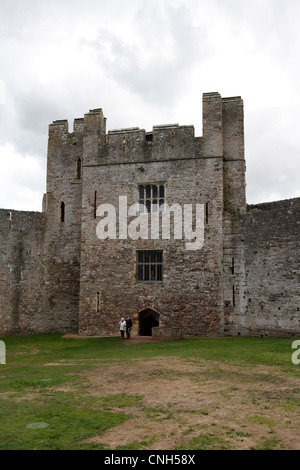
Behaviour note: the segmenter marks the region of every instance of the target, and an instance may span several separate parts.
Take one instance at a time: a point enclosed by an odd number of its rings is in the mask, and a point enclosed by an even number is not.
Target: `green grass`
[[[214,361],[221,361],[233,364],[279,366],[283,374],[299,374],[299,367],[291,364],[292,340],[286,339],[258,338],[237,338],[217,339],[201,338],[170,342],[149,343],[126,346],[120,338],[67,339],[57,334],[20,337],[10,337],[2,338],[6,345],[6,365],[0,365],[0,450],[45,449],[103,449],[103,444],[85,442],[89,438],[102,435],[105,431],[126,421],[130,416],[126,410],[139,405],[144,397],[137,395],[131,396],[124,393],[120,393],[108,396],[91,396],[85,393],[86,382],[83,375],[78,375],[81,371],[111,364],[122,364],[137,359],[163,356],[170,357],[189,358],[194,361],[209,360],[215,368]],[[195,449],[228,448],[229,444],[224,440],[220,441],[210,434],[194,437],[190,445]],[[36,422],[47,422],[49,426],[43,429],[27,429],[25,425]],[[270,439],[262,443],[261,448],[269,448],[275,443]],[[134,446],[138,448],[147,444],[135,442]],[[157,409],[152,410],[144,408],[147,412],[158,413]],[[288,402],[288,406],[293,406],[293,402]]]
[[[81,361],[94,359],[111,360],[127,360],[144,357],[165,356],[171,356],[201,358],[209,360],[222,360],[240,363],[242,361],[253,364],[276,365],[290,366],[291,370],[295,368],[291,361],[291,354],[295,351],[291,349],[292,340],[288,339],[268,338],[222,338],[218,339],[206,338],[194,338],[180,341],[138,344],[133,348],[126,348],[126,357],[124,357],[124,345],[120,338],[66,339],[57,334],[20,337],[13,337],[1,338],[6,342],[7,356],[7,366],[11,367],[15,365],[20,367],[24,359],[24,367],[36,365],[43,363],[64,360]]]
[[[191,440],[189,448],[180,446],[175,449],[177,450],[230,450],[231,448],[230,444],[224,439],[211,433],[208,434],[201,434]]]
[[[112,426],[120,424],[126,419],[124,415],[96,410],[88,406],[75,406],[69,402],[62,403],[56,400],[52,400],[48,402],[43,401],[38,403],[27,402],[8,404],[1,411],[1,430],[0,434],[1,444],[1,449],[18,450],[37,449],[55,449],[59,450],[84,448],[84,444],[80,442],[96,434],[100,434]],[[34,430],[24,428],[28,423],[43,422],[49,423],[49,427],[44,429]]]

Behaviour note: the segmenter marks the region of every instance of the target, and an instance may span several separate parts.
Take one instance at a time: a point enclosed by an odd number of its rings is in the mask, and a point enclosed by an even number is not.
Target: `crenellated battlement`
[[[245,212],[245,206],[244,124],[243,102],[240,96],[222,98],[218,92],[203,93],[203,137],[195,137],[195,129],[193,125],[180,125],[176,123],[154,125],[150,132],[136,127],[113,129],[106,132],[106,119],[101,108],[92,109],[81,118],[74,119],[73,133],[68,131],[68,120],[56,120],[49,127],[49,160],[57,163],[55,167],[60,168],[59,160],[62,159],[68,167],[73,179],[75,172],[71,170],[78,165],[83,168],[114,164],[145,163],[174,160],[203,159],[219,159],[223,161],[224,185],[224,209],[229,212]],[[52,175],[57,179],[58,175],[55,170]]]
[[[49,126],[49,138],[60,138],[65,139],[67,135],[68,136],[76,134],[83,134],[84,130],[84,118],[75,118],[73,124],[73,132],[69,132],[69,125],[68,120],[56,120],[52,122]]]
[[[52,122],[49,126],[49,139],[53,138],[57,138],[61,137],[62,138],[69,134],[68,125],[68,120],[57,120]]]
[[[78,133],[83,133],[84,131],[84,118],[76,118],[75,120],[74,118],[73,131],[73,132]]]
[[[201,152],[199,140],[195,138],[194,126],[190,126],[175,124],[154,125],[152,130],[147,132],[143,129],[137,127],[109,130],[106,136],[105,145],[103,145],[97,162],[94,161],[94,165],[98,163],[100,165],[135,162],[137,163],[178,159],[195,157],[195,148],[197,148],[196,154],[199,156]]]

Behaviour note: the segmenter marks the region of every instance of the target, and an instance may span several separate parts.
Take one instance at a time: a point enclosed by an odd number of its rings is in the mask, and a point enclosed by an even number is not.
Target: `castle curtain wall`
[[[245,261],[247,288],[245,292],[244,303],[238,321],[237,329],[241,332],[248,335],[273,336],[287,337],[300,335],[300,206],[300,198],[293,199],[249,206],[247,214],[244,218],[245,250]]]
[[[42,332],[55,329],[53,322],[49,320],[47,308],[44,256],[45,217],[43,213],[8,210],[0,210],[0,335],[22,334]]]

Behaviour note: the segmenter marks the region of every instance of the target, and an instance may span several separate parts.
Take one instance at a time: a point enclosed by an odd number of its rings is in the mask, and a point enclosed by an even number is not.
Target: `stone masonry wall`
[[[0,335],[15,334],[24,334],[42,332],[54,329],[52,323],[49,319],[45,299],[45,268],[43,260],[44,256],[45,215],[41,213],[5,210],[1,209],[0,214],[0,330]]]
[[[68,132],[68,121],[55,121],[49,127],[47,170],[46,215],[45,250],[45,260],[48,314],[55,331],[69,331],[73,332],[78,331],[79,298],[80,247],[81,229],[82,172],[83,156],[84,123],[83,119],[75,119],[73,132]]]
[[[226,335],[232,331],[232,324],[235,317],[241,310],[243,306],[243,297],[246,283],[245,274],[245,262],[242,224],[240,222],[240,214],[246,213],[245,170],[244,141],[244,119],[243,102],[240,97],[222,98],[223,149],[224,155],[224,201],[223,224],[224,241],[223,248],[224,304],[224,334]]]
[[[118,322],[121,316],[129,314],[134,319],[137,329],[138,313],[145,308],[151,308],[160,313],[160,326],[179,326],[185,328],[185,334],[217,334],[222,324],[222,210],[222,185],[219,179],[219,188],[213,178],[219,163],[212,159],[202,159],[189,162],[184,161],[145,163],[143,174],[139,169],[139,164],[120,165],[115,167],[105,166],[91,169],[85,168],[86,186],[83,197],[80,312],[80,331],[85,334],[116,334]],[[93,189],[97,188],[100,195],[97,203],[108,203],[117,208],[119,195],[127,196],[128,207],[138,201],[138,183],[165,182],[166,197],[169,204],[184,201],[188,203],[205,203],[209,196],[210,220],[205,229],[205,243],[203,249],[198,251],[187,251],[183,240],[108,240],[98,240],[96,233],[96,228],[100,218],[93,219]],[[136,250],[150,250],[163,250],[164,262],[164,277],[162,283],[136,283]],[[101,306],[98,312],[95,304],[99,292]],[[198,187],[203,181],[201,197]]]
[[[299,336],[300,332],[300,242],[299,238],[300,224],[300,198],[247,206],[247,214],[240,219],[243,235],[246,281],[240,311],[232,318],[231,333],[236,334],[256,336]]]
[[[85,148],[82,212],[80,315],[79,329],[82,334],[114,335],[118,333],[118,322],[121,316],[130,315],[134,321],[134,332],[138,331],[139,312],[150,308],[159,314],[159,325],[163,327],[181,327],[186,335],[219,335],[223,330],[222,232],[223,188],[222,159],[220,155],[204,155],[205,140],[194,137],[193,126],[155,126],[150,139],[144,131],[136,128],[109,132],[106,141],[99,139],[98,161],[90,160],[91,151]],[[128,207],[139,200],[138,185],[164,183],[167,204],[194,204],[204,204],[206,213],[204,247],[197,251],[187,251],[183,240],[164,240],[160,237],[155,240],[133,240],[129,237],[122,240],[100,240],[96,234],[96,227],[100,220],[95,214],[95,194],[97,208],[101,204],[110,204],[118,209],[120,196],[126,196]],[[163,282],[154,283],[136,282],[136,250],[163,250],[164,268]]]

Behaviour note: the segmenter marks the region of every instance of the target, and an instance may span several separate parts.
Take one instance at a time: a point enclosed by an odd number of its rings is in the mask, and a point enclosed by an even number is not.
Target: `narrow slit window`
[[[205,204],[205,221],[207,225],[209,221],[209,209],[207,201]]]
[[[65,222],[65,203],[63,202],[61,202],[60,211],[60,218],[61,222]]]
[[[97,292],[96,301],[96,313],[100,313],[100,292]]]
[[[7,216],[9,223],[8,225],[10,229],[12,226],[12,213],[10,210],[7,214]]]
[[[174,132],[172,132],[171,135],[171,145],[173,148],[175,144],[174,143]]]
[[[81,179],[82,175],[82,163],[81,158],[78,158],[77,161],[77,179]]]
[[[97,191],[95,191],[94,194],[94,219],[96,219],[97,205]]]

